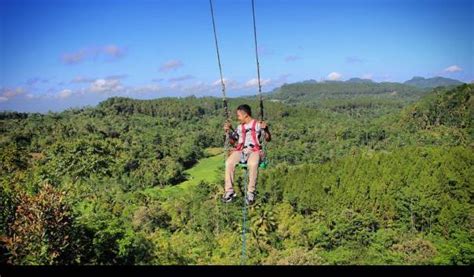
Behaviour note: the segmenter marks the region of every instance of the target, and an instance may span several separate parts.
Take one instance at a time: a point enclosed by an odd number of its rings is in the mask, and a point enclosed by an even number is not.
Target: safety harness
[[[252,146],[251,149],[253,152],[256,152],[261,150],[261,147],[259,142],[257,138],[256,129],[256,125],[257,121],[254,119],[252,124],[251,127],[251,135],[253,142],[253,146],[251,145]],[[246,140],[246,133],[247,131],[245,127],[245,124],[241,124],[242,142],[238,144],[236,148],[234,149],[237,151],[241,151],[244,149],[244,145]]]

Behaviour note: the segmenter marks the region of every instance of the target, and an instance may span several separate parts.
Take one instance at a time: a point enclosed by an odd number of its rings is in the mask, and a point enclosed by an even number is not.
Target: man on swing
[[[240,124],[236,131],[233,129],[231,123],[227,121],[224,125],[224,129],[229,139],[231,145],[238,144],[231,152],[226,161],[225,178],[225,193],[222,200],[227,203],[232,201],[237,196],[233,189],[235,166],[239,163],[247,163],[249,174],[249,179],[247,193],[245,201],[250,205],[255,202],[255,191],[259,164],[262,159],[264,154],[261,148],[261,143],[262,135],[264,134],[265,141],[269,142],[272,139],[266,122],[257,120],[252,118],[251,107],[245,104],[237,107],[237,117]]]

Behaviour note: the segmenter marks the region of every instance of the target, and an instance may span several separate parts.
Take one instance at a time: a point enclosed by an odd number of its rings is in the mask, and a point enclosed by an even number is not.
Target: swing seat
[[[268,164],[269,163],[265,160],[259,162],[259,168],[264,169],[266,169]],[[242,169],[247,169],[248,165],[247,167],[247,162],[239,162],[236,166]]]
[[[244,163],[240,162],[236,165],[236,166],[242,169],[247,169],[247,164],[245,161]]]

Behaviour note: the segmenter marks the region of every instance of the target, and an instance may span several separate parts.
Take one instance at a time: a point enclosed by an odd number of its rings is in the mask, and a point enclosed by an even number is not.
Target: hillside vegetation
[[[274,138],[268,145],[269,168],[259,171],[257,203],[249,209],[249,232],[247,236],[247,260],[241,261],[242,196],[230,204],[222,204],[224,158],[222,154],[224,118],[221,99],[192,97],[139,100],[116,97],[106,100],[95,107],[45,114],[0,112],[0,237],[1,263],[34,265],[41,264],[272,264],[474,264],[473,153],[473,85],[426,90],[402,84],[336,83],[286,84],[277,91],[265,95],[265,113]],[[232,112],[239,104],[248,103],[256,110],[258,106],[254,99],[235,98],[229,100]],[[237,171],[237,182],[241,183],[243,172]]]

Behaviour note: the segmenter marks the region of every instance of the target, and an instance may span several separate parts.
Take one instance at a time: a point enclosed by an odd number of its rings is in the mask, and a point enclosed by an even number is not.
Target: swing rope
[[[210,9],[212,21],[213,30],[216,53],[220,75],[221,87],[223,98],[224,116],[226,119],[226,121],[230,121],[230,118],[226,96],[226,88],[224,80],[222,71],[222,67],[219,48],[216,28],[215,21],[213,5],[212,0],[209,0]],[[224,165],[225,165],[227,158],[230,146],[228,134],[225,134],[224,139],[224,148],[223,157]],[[225,205],[225,212],[227,215],[228,211],[227,205]]]
[[[242,181],[243,185],[242,191],[245,191],[244,204],[242,208],[242,219],[243,217],[242,226],[242,242],[241,261],[241,265],[244,265],[247,257],[246,252],[246,243],[247,223],[247,203],[245,199],[247,193],[247,189],[248,183],[247,185],[248,175],[248,170],[249,169],[245,168],[245,172],[243,182]]]
[[[255,5],[254,0],[251,1],[252,5],[253,24],[254,38],[255,55],[256,59],[257,75],[258,87],[259,107],[260,109],[259,114],[259,118],[262,122],[264,119],[264,112],[263,101],[262,92],[261,88],[262,88],[261,84],[260,67],[258,51],[257,35],[256,22],[255,9]],[[262,147],[263,153],[266,153],[266,145],[265,140],[264,138],[261,145]],[[266,156],[265,156],[263,161],[261,161],[262,168],[266,168],[267,162]]]
[[[222,71],[222,66],[221,62],[216,27],[212,0],[209,0],[213,28],[214,38],[219,69],[223,98],[224,114],[226,121],[230,122],[230,118],[226,96],[226,89]],[[244,193],[244,204],[242,208],[243,219],[242,220],[242,243],[241,264],[244,264],[247,257],[246,237],[247,229],[247,201],[245,200],[247,196],[248,178],[248,168],[245,166],[245,171],[242,190]],[[253,29],[254,33],[254,40],[256,60],[258,87],[259,105],[260,111],[259,116],[260,120],[264,120],[264,116],[263,99],[261,89],[260,64],[259,65],[258,49],[256,25],[255,6],[254,0],[252,0]],[[224,144],[224,160],[226,160],[229,147],[229,138],[226,133]],[[266,147],[265,143],[262,143],[263,150],[266,151]]]
[[[252,0],[252,9],[253,21],[254,41],[255,48],[256,62],[257,70],[258,90],[259,97],[260,115],[259,113],[260,120],[263,120],[264,118],[263,100],[261,90],[261,85],[260,68],[258,50],[257,35],[256,24],[255,7],[254,0]]]
[[[220,58],[220,53],[218,43],[217,33],[216,29],[214,13],[212,0],[209,0],[212,20],[213,30],[217,56],[219,69],[221,85],[222,89],[223,98],[224,110],[224,114],[227,120],[231,119],[230,118],[228,110],[228,108],[226,96],[226,89],[222,71],[222,66]]]
[[[219,48],[216,28],[215,21],[214,13],[213,4],[212,0],[209,0],[212,22],[214,38],[216,51],[220,76],[222,95],[223,95],[223,99],[224,115],[226,119],[226,121],[230,122],[230,118],[226,96],[226,88],[224,80],[222,71],[222,67]],[[227,134],[225,134],[224,139],[224,151],[223,155],[224,163],[225,164],[227,157],[229,149],[229,138]]]

